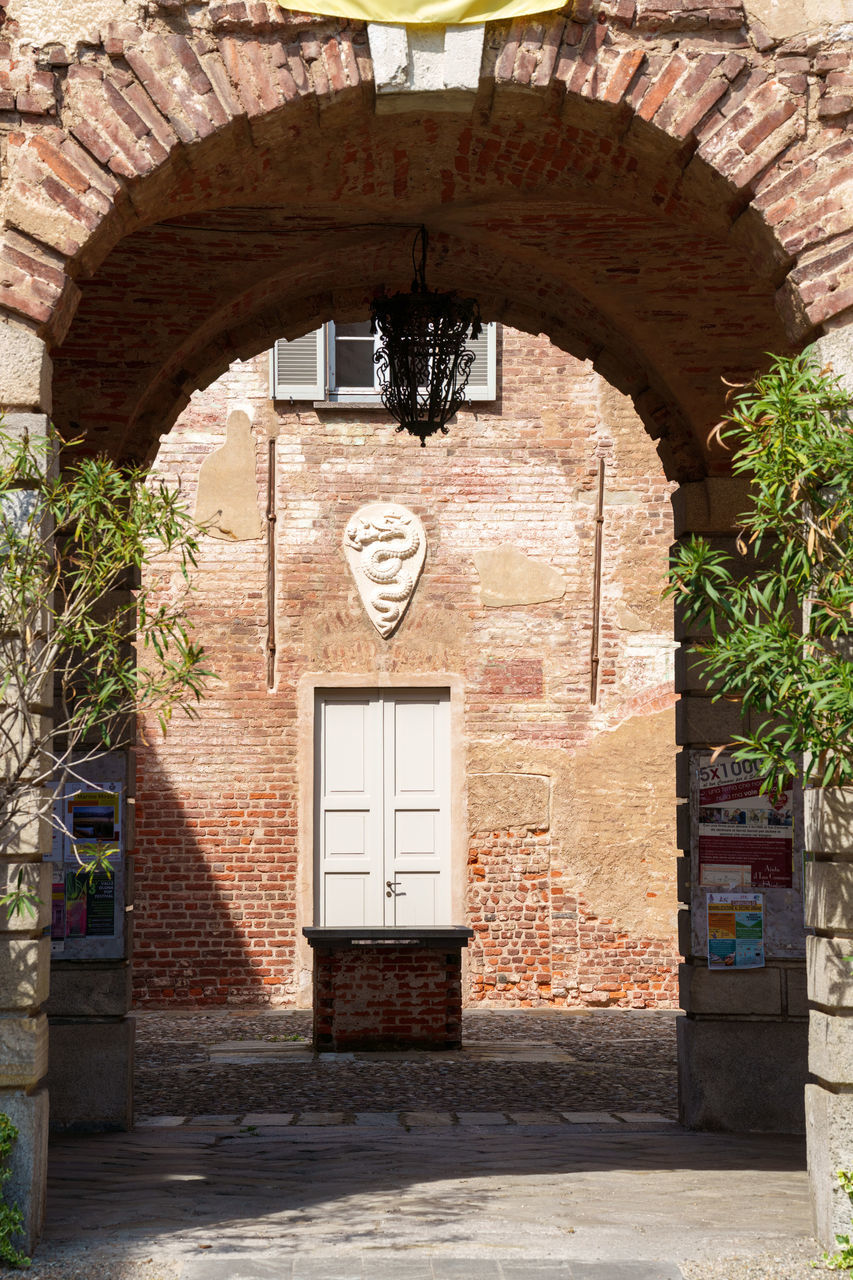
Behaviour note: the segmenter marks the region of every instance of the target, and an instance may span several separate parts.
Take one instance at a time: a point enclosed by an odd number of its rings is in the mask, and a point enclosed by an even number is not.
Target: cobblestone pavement
[[[51,1147],[47,1233],[30,1273],[32,1280],[517,1280],[816,1280],[831,1273],[815,1268],[802,1140],[795,1138],[684,1133],[675,1122],[675,1015],[604,1010],[584,1015],[543,1012],[470,1012],[465,1017],[466,1048],[462,1054],[311,1055],[309,1014],[227,1010],[140,1014],[138,1019],[137,1128],[132,1134],[56,1138]]]
[[[170,1013],[143,1012],[137,1016],[136,1110],[138,1116],[341,1111],[347,1113],[378,1111],[602,1111],[653,1112],[676,1118],[675,1012],[598,1011],[582,1015],[563,1011],[469,1011],[463,1018],[464,1053],[322,1055],[316,1058],[310,1053],[311,1014],[299,1011],[201,1011]]]

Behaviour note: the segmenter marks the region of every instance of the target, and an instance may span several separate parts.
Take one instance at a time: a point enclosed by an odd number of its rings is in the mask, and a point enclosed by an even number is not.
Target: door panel
[[[353,927],[361,925],[368,926],[375,924],[375,920],[369,919],[368,907],[370,900],[370,877],[366,875],[344,874],[327,874],[324,879],[324,891],[325,895],[323,923],[330,927],[342,926]]]
[[[401,865],[411,858],[432,857],[439,858],[438,841],[439,836],[438,825],[441,814],[435,810],[402,810],[398,808],[395,813],[395,830],[394,851],[395,857]]]
[[[386,721],[390,720],[388,730],[393,736],[393,786],[397,796],[412,794],[434,794],[436,786],[436,721],[437,707],[434,703],[397,701],[386,706]]]
[[[437,925],[450,923],[449,697],[446,691],[400,692],[385,703],[385,853],[387,878],[393,882],[393,897],[387,900],[386,923],[403,925]]]
[[[317,794],[315,826],[318,836],[315,918],[327,925],[379,925],[384,922],[382,830],[382,798],[381,719],[376,701],[363,695],[358,698],[326,698],[319,703],[317,716],[319,775],[315,783]]]
[[[316,892],[315,918],[320,925],[438,925],[450,923],[450,774],[449,693],[445,689],[317,694],[315,765]]]
[[[393,923],[399,926],[430,926],[438,923],[440,890],[440,876],[438,872],[434,874],[399,872],[396,878],[396,891],[393,901],[395,914]]]

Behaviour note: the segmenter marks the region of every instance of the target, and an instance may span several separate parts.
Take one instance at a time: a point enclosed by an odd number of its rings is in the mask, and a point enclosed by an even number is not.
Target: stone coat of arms
[[[426,535],[421,521],[415,514],[401,505],[389,503],[373,503],[361,507],[346,525],[343,546],[351,572],[368,616],[382,638],[390,638],[405,614],[424,564],[426,552]]]

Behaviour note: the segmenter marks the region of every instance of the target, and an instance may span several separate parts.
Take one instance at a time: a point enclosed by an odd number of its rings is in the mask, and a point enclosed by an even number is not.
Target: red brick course
[[[314,1046],[321,1051],[422,1048],[451,1049],[461,1047],[462,1027],[461,949],[446,950],[420,945],[366,945],[344,950],[317,945],[314,950]]]

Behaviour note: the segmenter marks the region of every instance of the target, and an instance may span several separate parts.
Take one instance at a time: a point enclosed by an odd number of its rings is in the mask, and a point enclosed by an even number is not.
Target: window
[[[289,342],[279,339],[271,353],[271,398],[276,399],[352,403],[381,403],[373,357],[379,338],[370,334],[368,321],[337,324],[330,322],[319,329]],[[467,398],[473,401],[495,400],[496,396],[496,323],[486,324],[479,338],[469,345],[475,356],[466,391]]]

